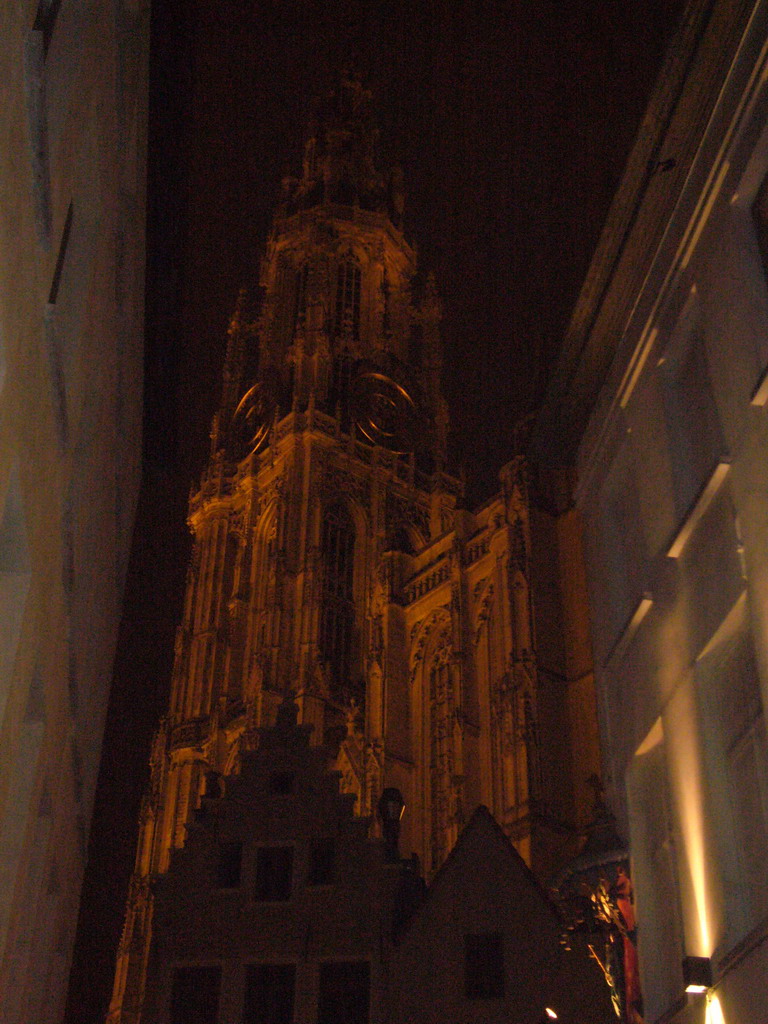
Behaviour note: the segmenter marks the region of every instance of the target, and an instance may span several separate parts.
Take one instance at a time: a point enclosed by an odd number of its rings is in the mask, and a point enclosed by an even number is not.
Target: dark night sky
[[[187,494],[206,457],[211,416],[217,403],[227,320],[240,286],[253,287],[281,174],[296,171],[309,100],[327,89],[335,70],[351,60],[374,93],[384,159],[402,163],[407,187],[406,235],[417,244],[422,268],[434,270],[444,302],[445,390],[451,411],[454,463],[466,466],[470,504],[493,493],[497,468],[512,455],[512,424],[537,403],[682,5],[681,0],[431,0],[334,0],[154,0],[151,86],[145,407],[145,469],[96,803],[67,1020],[72,1024],[102,1023],[110,993],[152,730],[165,705],[189,546],[185,523]]]

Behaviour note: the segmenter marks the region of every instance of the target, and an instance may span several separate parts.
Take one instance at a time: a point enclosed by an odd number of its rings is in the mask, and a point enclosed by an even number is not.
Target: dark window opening
[[[247,971],[243,1019],[243,1024],[292,1024],[293,1018],[295,982],[295,966],[291,964],[260,964],[248,966]]]
[[[322,584],[322,605],[319,642],[322,659],[331,671],[333,684],[339,689],[349,685],[352,659],[352,645],[354,626],[354,606],[353,581],[355,532],[350,516],[342,506],[335,505],[326,512],[323,524],[321,546],[323,567]]]
[[[320,970],[317,1024],[368,1024],[369,1018],[370,988],[370,965],[366,962],[341,962],[322,964]]]
[[[219,842],[217,868],[217,886],[221,888],[236,888],[240,885],[243,843],[239,841]]]
[[[349,431],[351,419],[350,402],[354,372],[355,360],[347,349],[335,356],[333,360],[328,398],[329,412],[333,415],[339,413],[343,430]]]
[[[361,274],[360,268],[353,260],[347,260],[338,267],[333,334],[334,338],[347,338],[355,341],[359,340],[360,316]]]
[[[293,847],[260,847],[257,852],[255,897],[260,901],[285,901],[290,899],[291,895],[293,855]]]
[[[295,311],[293,329],[294,336],[298,329],[304,326],[306,317],[307,297],[308,265],[304,264],[296,273],[295,298]]]
[[[277,771],[270,774],[269,785],[269,789],[272,794],[279,795],[288,795],[293,793],[295,780],[295,772],[291,771]]]
[[[310,848],[310,855],[308,877],[308,885],[325,885],[332,884],[335,865],[335,843],[333,839],[320,839],[312,842]]]
[[[221,971],[220,966],[196,966],[175,968],[172,986],[170,1024],[217,1024]]]
[[[386,543],[385,551],[394,551],[412,555],[414,554],[414,547],[407,530],[401,526],[392,531]]]
[[[303,324],[306,312],[306,304],[307,284],[309,272],[306,263],[299,267],[293,265],[285,258],[278,267],[276,286],[277,303],[275,321],[277,340],[284,346],[290,345],[299,326]]]
[[[504,971],[503,942],[501,933],[465,934],[465,990],[466,998],[471,1000],[500,998],[504,996]]]

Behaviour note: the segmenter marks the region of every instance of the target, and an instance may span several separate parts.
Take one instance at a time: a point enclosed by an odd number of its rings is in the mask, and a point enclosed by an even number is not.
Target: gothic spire
[[[371,110],[371,92],[363,86],[360,76],[353,71],[343,70],[335,86],[316,103],[305,140],[301,178],[286,177],[283,182],[283,205],[289,213],[327,203],[387,213],[398,227],[402,219],[403,201],[402,172],[397,167],[386,177],[376,166],[378,132]]]

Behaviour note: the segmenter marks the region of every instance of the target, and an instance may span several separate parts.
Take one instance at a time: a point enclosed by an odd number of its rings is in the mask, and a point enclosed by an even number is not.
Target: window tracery
[[[453,725],[454,701],[450,660],[450,645],[448,634],[444,633],[440,638],[429,672],[429,787],[431,814],[431,867],[434,872],[444,860],[449,850],[449,830],[453,819],[452,810],[452,782],[454,774]]]
[[[293,335],[295,336],[298,330],[304,327],[304,322],[306,317],[307,295],[307,285],[309,273],[308,263],[304,263],[298,270],[296,274],[295,310],[293,328]]]
[[[348,426],[349,412],[349,398],[351,390],[355,359],[346,347],[342,352],[335,355],[332,366],[331,381],[329,392],[331,411],[335,412],[337,406],[341,413],[343,426]]]
[[[359,342],[361,281],[361,271],[359,265],[352,259],[348,258],[339,264],[336,281],[336,294],[334,312],[334,323],[333,336],[338,339],[342,338]]]
[[[353,585],[355,530],[350,515],[342,505],[336,503],[327,510],[323,519],[321,543],[322,568],[321,609],[319,643],[321,658],[330,670],[332,682],[336,689],[347,687],[350,681],[354,624],[354,600]]]
[[[298,329],[303,326],[306,312],[307,285],[309,273],[308,265],[305,261],[298,266],[284,258],[278,267],[276,289],[277,296],[276,329],[277,337],[280,343],[287,346],[292,342]]]

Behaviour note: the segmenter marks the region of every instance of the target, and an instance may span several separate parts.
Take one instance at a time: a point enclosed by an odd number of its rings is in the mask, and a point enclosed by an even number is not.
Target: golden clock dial
[[[368,370],[358,374],[354,381],[352,391],[352,410],[356,426],[371,443],[386,448],[394,453],[403,454],[413,451],[416,445],[419,417],[417,405],[406,388],[385,374],[375,370]]]
[[[230,429],[231,444],[235,457],[242,458],[254,453],[263,447],[266,442],[274,411],[274,401],[270,390],[262,382],[258,382],[247,391],[240,401],[232,418]]]

